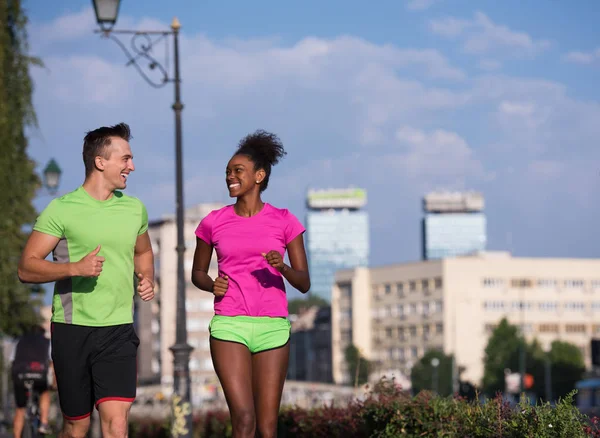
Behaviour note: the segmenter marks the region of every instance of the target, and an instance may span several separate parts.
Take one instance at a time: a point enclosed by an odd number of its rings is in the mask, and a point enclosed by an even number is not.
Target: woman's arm
[[[197,237],[196,240],[196,247],[194,255],[193,264],[191,275],[191,280],[194,285],[200,289],[205,291],[212,292],[214,291],[214,282],[208,274],[208,271],[212,255],[213,248],[203,240]]]

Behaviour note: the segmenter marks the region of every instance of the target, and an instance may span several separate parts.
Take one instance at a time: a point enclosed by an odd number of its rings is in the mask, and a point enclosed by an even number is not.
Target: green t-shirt
[[[75,277],[55,282],[52,308],[52,322],[89,326],[109,326],[133,322],[134,275],[134,250],[137,237],[148,230],[148,218],[145,206],[139,199],[125,195],[117,190],[109,200],[99,201],[91,196],[81,187],[61,197],[54,199],[40,215],[32,229],[61,239],[53,252],[54,262],[77,262],[101,245],[98,255],[105,258],[102,271],[98,277]]]

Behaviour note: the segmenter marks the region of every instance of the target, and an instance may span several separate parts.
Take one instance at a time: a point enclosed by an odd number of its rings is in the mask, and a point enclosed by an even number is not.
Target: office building
[[[369,263],[369,224],[367,211],[362,210],[366,203],[366,191],[362,189],[345,189],[310,190],[307,195],[307,214],[306,218],[307,238],[307,248],[311,278],[311,287],[310,294],[319,296],[329,301],[336,270],[365,266]]]
[[[292,380],[300,381],[332,383],[331,332],[331,308],[313,306],[303,310],[297,315],[292,316],[290,347],[290,357],[287,377]]]
[[[481,194],[473,192],[462,193],[458,192],[434,192],[425,196],[423,200],[423,208],[425,215],[422,221],[422,260],[428,260],[444,258],[484,251],[487,243],[486,218],[483,212],[484,200]]]
[[[159,383],[167,396],[172,391],[173,379],[173,355],[170,349],[175,343],[176,338],[177,274],[177,230],[175,217],[169,216],[149,223],[149,233],[153,247],[155,259],[155,299],[149,302],[136,301],[136,324],[140,343],[138,361],[140,383]],[[184,270],[186,286],[186,310],[188,342],[193,348],[189,362],[192,387],[193,404],[198,405],[204,399],[214,393],[214,387],[218,384],[210,356],[208,324],[214,314],[213,305],[214,297],[211,293],[199,290],[191,282],[191,271],[196,243],[195,230],[201,220],[211,211],[222,207],[222,204],[201,204],[186,210],[184,222],[184,237],[185,241]],[[213,254],[208,274],[213,278],[217,275],[216,255]]]
[[[600,336],[600,259],[516,258],[507,253],[483,253],[466,256],[369,268],[359,268],[338,272],[332,292],[332,342],[333,378],[336,383],[344,383],[350,380],[343,356],[344,348],[352,342],[375,366],[375,373],[408,377],[412,367],[428,349],[438,349],[455,356],[457,366],[466,368],[461,378],[480,385],[483,374],[484,350],[491,332],[505,316],[510,323],[518,326],[529,340],[537,338],[544,349],[548,349],[553,340],[562,340],[578,345],[590,367],[590,339]]]

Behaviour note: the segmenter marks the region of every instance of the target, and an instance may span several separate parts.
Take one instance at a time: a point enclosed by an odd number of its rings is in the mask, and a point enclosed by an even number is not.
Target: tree
[[[578,347],[567,342],[555,341],[551,344],[551,349],[549,355],[543,349],[540,343],[535,339],[530,343],[526,343],[520,335],[517,327],[508,323],[507,319],[503,319],[490,337],[485,351],[484,366],[483,389],[486,394],[492,396],[499,391],[504,391],[504,371],[507,367],[513,372],[519,372],[519,362],[520,346],[525,345],[526,366],[525,371],[533,377],[533,387],[528,390],[538,398],[547,399],[548,395],[545,384],[546,370],[546,361],[550,359],[552,394],[552,399],[563,397],[575,388],[575,382],[581,379],[585,368],[582,354]]]
[[[575,383],[583,378],[585,367],[584,359],[581,351],[576,345],[561,341],[554,341],[551,345],[550,355],[553,398],[557,399],[565,396],[575,388]]]
[[[371,370],[371,363],[363,356],[355,345],[351,344],[345,349],[345,358],[350,378],[348,384],[355,386],[367,383]]]
[[[27,55],[26,17],[22,9],[20,0],[0,0],[0,102],[0,182],[0,271],[0,335],[4,334],[14,336],[20,334],[24,328],[39,321],[35,306],[39,301],[28,286],[20,283],[17,277],[18,260],[26,239],[25,229],[35,221],[36,213],[32,201],[41,182],[34,171],[35,164],[27,155],[28,143],[25,134],[25,127],[36,125],[35,116],[32,105],[32,82],[29,75],[29,66],[36,61]]]
[[[296,314],[300,313],[301,309],[305,308],[306,309],[313,306],[322,307],[327,307],[330,305],[328,301],[320,297],[315,295],[308,296],[310,297],[290,300],[288,304],[288,312],[291,314]]]
[[[445,396],[452,395],[453,391],[452,372],[452,356],[447,355],[438,350],[431,350],[426,352],[423,356],[413,367],[411,373],[411,380],[413,391],[416,394],[423,390],[437,390],[438,395]],[[435,360],[439,361],[437,367],[433,366],[431,362]]]
[[[485,350],[484,361],[484,374],[482,384],[482,388],[485,393],[492,396],[499,391],[504,391],[505,387],[504,380],[504,371],[507,367],[512,370],[518,370],[518,354],[520,345],[523,341],[519,335],[517,327],[509,324],[506,318],[503,318],[490,337]]]

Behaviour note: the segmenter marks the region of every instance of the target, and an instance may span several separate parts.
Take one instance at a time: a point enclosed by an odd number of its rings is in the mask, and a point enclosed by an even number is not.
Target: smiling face
[[[251,161],[247,155],[235,155],[230,160],[226,169],[226,182],[229,192],[230,197],[240,197],[254,190],[260,191],[260,183],[264,178],[265,174],[264,170],[256,170],[253,161]]]
[[[104,157],[100,156],[96,157],[96,166],[102,171],[104,180],[106,181],[112,190],[125,189],[129,174],[135,170],[133,162],[133,156],[128,142],[122,138],[112,137],[110,145],[106,147],[106,152]]]

